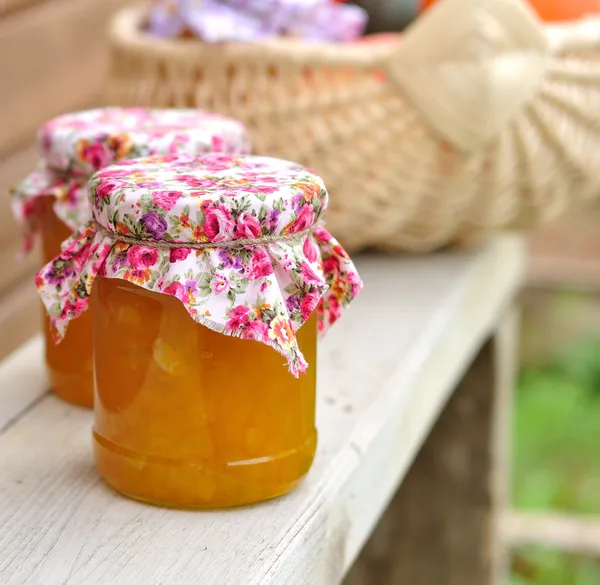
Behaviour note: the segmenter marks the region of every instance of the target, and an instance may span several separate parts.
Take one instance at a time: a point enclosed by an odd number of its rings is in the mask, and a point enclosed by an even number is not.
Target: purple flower
[[[266,225],[268,230],[272,233],[276,231],[278,224],[280,215],[280,211],[272,209],[267,213],[266,220]]]
[[[302,208],[302,207],[306,205],[306,200],[303,194],[304,193],[299,193],[292,198],[292,206],[291,204],[292,209],[296,211]]]
[[[184,287],[186,294],[191,295],[195,295],[198,291],[197,281],[193,280],[187,279],[185,283]]]
[[[152,35],[164,37],[177,37],[185,30],[185,23],[182,16],[179,11],[174,9],[178,6],[172,2],[163,0],[156,2],[151,12],[148,24],[148,32]]]
[[[125,250],[126,251],[121,251],[117,253],[114,257],[114,259],[112,265],[113,270],[117,271],[118,270],[123,267],[127,264],[127,251]]]
[[[144,214],[141,219],[141,222],[148,234],[154,239],[159,240],[167,229],[167,224],[166,220],[154,211]]]
[[[60,257],[58,259],[53,261],[50,265],[50,267],[44,275],[48,283],[55,285],[61,285],[66,280],[73,277],[75,274],[71,264]]]
[[[241,269],[243,266],[240,258],[235,256],[231,256],[224,248],[219,251],[219,258],[223,264],[224,268]]]
[[[287,298],[286,302],[286,306],[289,312],[291,313],[300,309],[300,301],[297,297],[292,295]]]

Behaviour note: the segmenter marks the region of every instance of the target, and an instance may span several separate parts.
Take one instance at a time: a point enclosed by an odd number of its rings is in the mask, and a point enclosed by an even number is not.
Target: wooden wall
[[[596,204],[589,209],[573,212],[555,223],[537,231],[530,238],[530,247],[532,255],[532,262],[530,278],[531,283],[537,287],[556,288],[561,289],[565,287],[600,292],[600,211],[600,205]]]
[[[37,158],[34,143],[35,131],[46,119],[66,111],[100,105],[107,60],[105,32],[109,16],[123,0],[0,0],[0,162],[0,359],[37,331],[40,325],[40,309],[32,283],[32,276],[38,264],[36,253],[25,260],[16,257],[20,247],[19,232],[11,214],[8,192],[10,186],[34,168]]]

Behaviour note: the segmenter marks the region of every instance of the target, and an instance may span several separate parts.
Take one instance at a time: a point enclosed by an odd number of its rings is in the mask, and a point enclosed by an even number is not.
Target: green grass
[[[528,567],[528,577],[513,576],[509,585],[539,585],[600,585],[600,565],[597,561],[558,553],[554,551],[539,549],[529,549],[520,553],[525,557]]]
[[[593,340],[580,345],[559,362],[545,368],[531,368],[522,372],[515,400],[514,431],[513,504],[519,508],[534,511],[551,510],[584,514],[600,514],[600,340]],[[517,552],[520,561],[514,562],[522,576],[515,575],[509,585],[600,585],[600,560],[582,559],[547,550],[530,549]]]

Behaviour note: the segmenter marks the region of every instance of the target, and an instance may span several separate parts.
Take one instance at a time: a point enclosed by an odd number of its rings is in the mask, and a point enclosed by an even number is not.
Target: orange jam
[[[600,7],[597,0],[529,0],[529,3],[538,14],[542,20],[551,22],[576,20],[588,16],[597,14]],[[421,0],[421,10],[425,9],[437,2],[437,0]]]
[[[298,332],[298,342],[309,365],[308,373],[296,379],[287,371],[284,358],[271,348],[259,342],[225,336],[193,321],[180,301],[171,296],[153,293],[122,280],[99,278],[94,287],[94,341],[96,389],[94,439],[95,456],[99,471],[112,488],[132,498],[159,505],[200,508],[231,507],[269,499],[290,492],[310,469],[316,449],[315,408],[317,326],[314,314]]]
[[[66,336],[60,344],[55,344],[51,334],[49,318],[44,310],[44,325],[47,369],[51,388],[56,395],[72,403],[91,408],[93,404],[92,317],[89,311],[85,313],[79,318],[70,322]],[[41,202],[43,262],[47,263],[61,253],[61,243],[73,233],[56,215],[52,207],[54,199],[50,197],[44,197]]]

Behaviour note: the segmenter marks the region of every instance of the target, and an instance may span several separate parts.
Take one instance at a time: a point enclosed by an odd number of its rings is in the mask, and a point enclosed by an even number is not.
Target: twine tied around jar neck
[[[283,242],[300,242],[305,237],[314,231],[320,224],[320,220],[318,218],[315,223],[307,229],[287,235],[272,235],[262,236],[258,238],[247,238],[217,242],[210,242],[202,243],[146,240],[116,233],[103,226],[96,221],[94,222],[97,230],[105,236],[113,240],[133,245],[144,246],[155,248],[172,249],[186,248],[200,250],[215,248],[236,249],[252,246]]]

